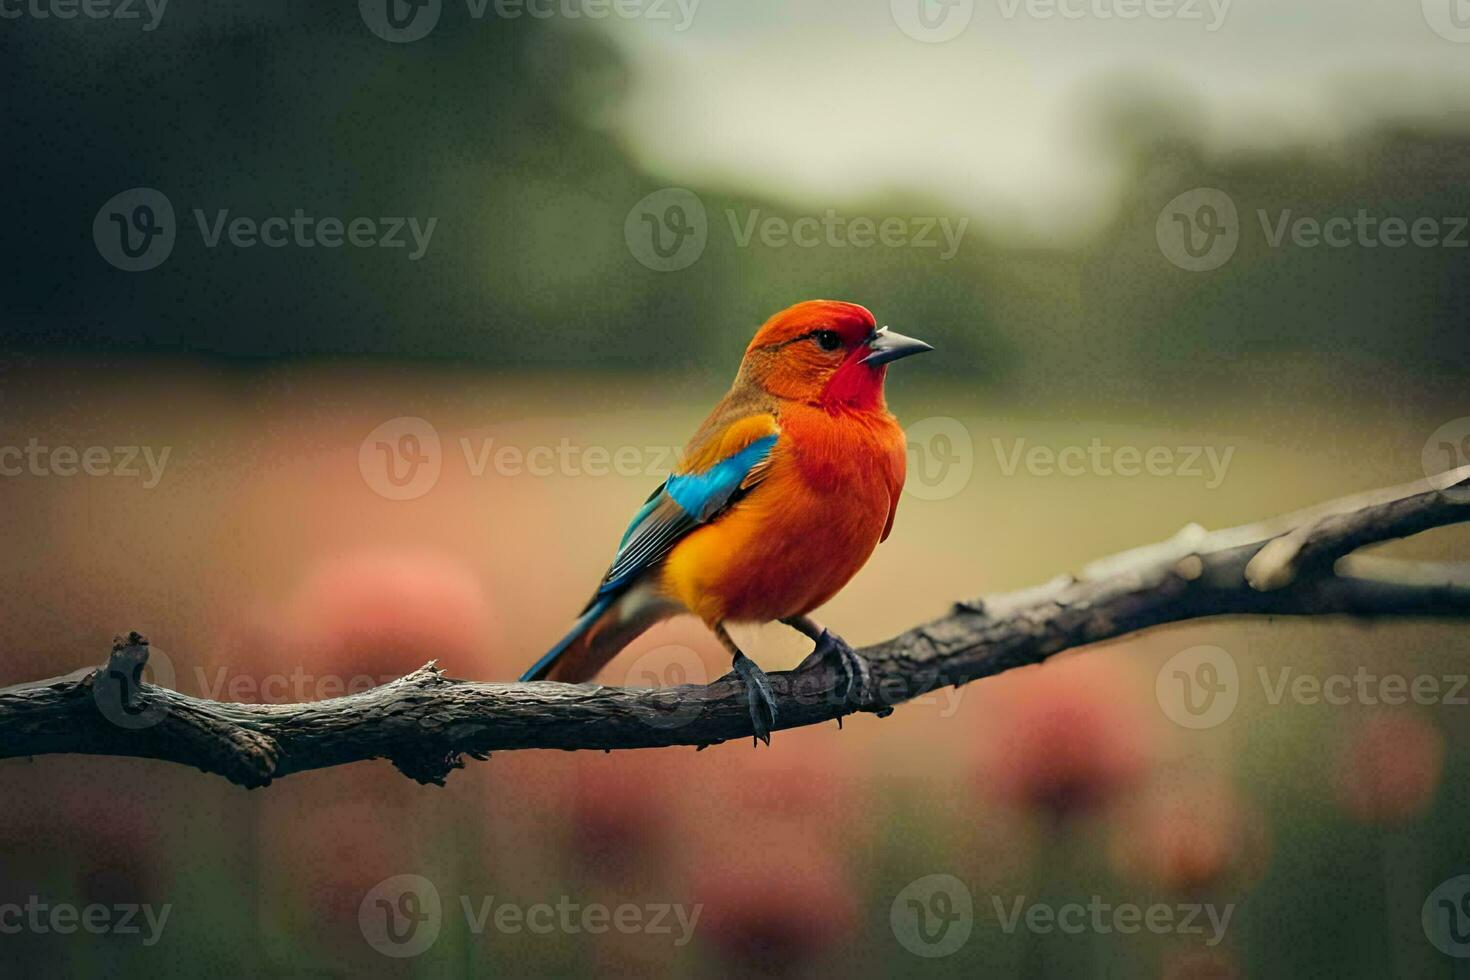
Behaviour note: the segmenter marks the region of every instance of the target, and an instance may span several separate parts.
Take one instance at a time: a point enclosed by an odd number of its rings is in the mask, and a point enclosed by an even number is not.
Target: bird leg
[[[807,616],[795,616],[780,621],[806,636],[814,642],[814,649],[802,663],[802,667],[821,660],[830,658],[835,660],[846,681],[843,696],[844,702],[852,701],[855,689],[859,698],[865,698],[869,689],[870,679],[868,667],[864,659],[856,654],[842,638],[826,629]]]
[[[716,636],[732,656],[733,673],[739,676],[745,686],[755,737],[770,745],[770,726],[775,725],[777,714],[776,700],[769,680],[764,672],[739,649],[724,627],[722,622],[713,627]]]

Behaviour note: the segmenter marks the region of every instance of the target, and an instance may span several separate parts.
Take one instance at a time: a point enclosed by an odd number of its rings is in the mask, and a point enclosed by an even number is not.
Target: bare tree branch
[[[1032,589],[955,604],[950,614],[858,651],[870,667],[872,686],[846,703],[837,693],[843,680],[834,664],[808,660],[793,671],[770,675],[780,703],[778,730],[828,721],[858,711],[887,715],[894,706],[943,686],[960,684],[1040,661],[1055,653],[1159,625],[1213,616],[1250,614],[1373,617],[1470,617],[1470,565],[1394,561],[1352,554],[1363,547],[1470,519],[1470,466],[1428,480],[1356,496],[1251,525],[1208,533],[1194,524],[1167,541],[1119,554]],[[143,757],[193,766],[251,788],[292,773],[384,757],[417,781],[439,783],[468,756],[483,758],[491,751],[528,748],[613,749],[706,744],[753,735],[746,700],[738,681],[725,677],[708,685],[646,690],[552,683],[508,684],[451,680],[432,664],[371,691],[325,701],[279,705],[217,703],[140,682],[148,642],[135,633],[117,641],[107,666],[0,690],[0,759],[64,752]]]

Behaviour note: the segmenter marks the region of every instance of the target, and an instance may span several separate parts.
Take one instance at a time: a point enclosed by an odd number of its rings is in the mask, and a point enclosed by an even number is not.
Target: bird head
[[[798,303],[772,316],[759,330],[745,352],[740,376],[776,397],[836,408],[874,409],[883,407],[883,384],[888,364],[901,358],[934,349],[927,343],[878,327],[872,312],[857,304],[829,300],[815,300]]]

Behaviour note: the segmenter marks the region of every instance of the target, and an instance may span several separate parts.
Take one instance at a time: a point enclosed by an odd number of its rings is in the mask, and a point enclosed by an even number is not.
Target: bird
[[[769,678],[729,635],[729,624],[783,622],[813,641],[812,657],[833,658],[846,679],[844,703],[868,681],[865,664],[840,637],[816,623],[809,614],[842,590],[891,531],[906,472],[905,435],[885,401],[884,385],[890,363],[934,348],[882,326],[865,306],[837,300],[806,300],[775,313],[754,333],[731,386],[687,444],[670,476],[652,492],[632,519],[601,582],[568,633],[523,674],[521,682],[547,680],[575,683],[591,679],[620,651],[657,622],[691,613],[709,628],[732,657],[732,673],[744,683],[754,736],[769,745],[778,710]]]

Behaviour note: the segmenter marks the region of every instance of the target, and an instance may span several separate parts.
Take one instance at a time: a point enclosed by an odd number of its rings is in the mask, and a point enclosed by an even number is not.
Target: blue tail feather
[[[545,654],[520,678],[521,682],[542,680],[562,654],[612,605],[616,597],[610,594],[601,596],[578,618],[568,633]]]

